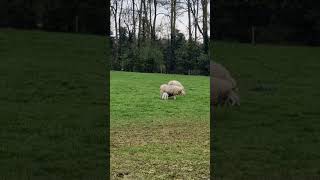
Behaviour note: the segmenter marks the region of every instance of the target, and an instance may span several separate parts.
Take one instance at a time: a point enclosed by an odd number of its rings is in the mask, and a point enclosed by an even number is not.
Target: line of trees
[[[320,45],[320,1],[316,0],[307,0],[303,1],[299,0],[233,0],[226,1],[222,0],[215,0],[213,3],[213,26],[212,31],[214,39],[223,40],[237,40],[241,42],[252,42],[253,44],[261,42],[283,43],[290,44],[294,43],[312,45]]]
[[[208,5],[208,0],[112,0],[111,5],[113,45],[113,52],[112,69],[116,70],[146,72],[174,73],[187,74],[194,74],[209,75],[208,42],[209,44],[208,28],[209,20]],[[178,27],[177,22],[182,20],[186,14],[187,27]]]

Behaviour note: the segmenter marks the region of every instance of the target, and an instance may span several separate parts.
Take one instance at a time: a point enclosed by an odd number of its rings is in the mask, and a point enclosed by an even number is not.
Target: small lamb
[[[164,92],[161,97],[161,99],[167,100],[169,96],[168,93]]]

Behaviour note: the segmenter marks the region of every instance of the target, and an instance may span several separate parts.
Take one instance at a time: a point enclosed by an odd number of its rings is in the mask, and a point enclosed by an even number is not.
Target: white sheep
[[[182,87],[184,89],[183,85],[178,81],[176,80],[172,80],[168,82],[168,85],[174,85]]]
[[[182,95],[186,95],[186,93],[184,87],[179,81],[175,80],[172,80],[168,82],[168,85],[173,85],[177,86],[182,87],[183,91],[182,90]]]
[[[212,102],[214,106],[219,105],[230,105],[232,106],[237,105],[239,106],[240,104],[240,100],[238,95],[233,91],[233,87],[231,82],[227,80],[219,78],[211,77],[211,88],[212,86],[211,102]]]
[[[179,95],[185,95],[184,89],[182,87],[173,85],[162,84],[160,87],[160,98],[164,99],[168,94],[168,97],[174,96],[173,97],[175,100],[176,98],[176,96]],[[167,95],[164,95],[165,92]]]

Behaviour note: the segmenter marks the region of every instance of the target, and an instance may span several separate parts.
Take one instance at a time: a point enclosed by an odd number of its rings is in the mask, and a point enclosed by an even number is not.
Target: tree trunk
[[[192,29],[191,22],[191,2],[190,1],[192,0],[187,0],[188,12],[188,25],[189,39],[189,44],[192,40],[192,36],[191,27]]]
[[[144,4],[143,2],[144,8],[144,12],[143,25],[143,29],[144,35],[143,33],[144,42],[147,36],[148,22],[148,14],[147,9],[146,0],[143,0]]]
[[[198,19],[199,7],[199,0],[192,0],[193,4],[193,8],[190,9],[193,16],[194,22],[195,37],[195,41],[197,41],[198,36],[197,35],[198,29],[199,31],[203,36],[203,33],[199,25]],[[201,4],[203,1],[204,0],[201,0]]]
[[[116,42],[118,39],[118,30],[117,17],[118,5],[117,0],[113,1],[115,2],[113,9],[114,19],[115,26],[115,30]]]
[[[256,26],[252,25],[251,30],[251,44],[254,45],[256,44],[255,37],[255,27]]]
[[[208,4],[208,0],[202,0],[203,14],[203,39],[204,47],[204,51],[207,55],[209,46],[208,35],[208,23],[207,25],[208,14],[207,10]]]
[[[151,40],[153,30],[151,29],[153,28],[152,23],[152,9],[151,2],[153,1],[149,0],[149,6],[148,4],[149,8],[149,24],[148,22],[149,26],[149,29],[148,27],[149,33],[149,37]]]
[[[118,26],[117,19],[118,9],[118,5],[117,0],[114,0],[112,6],[112,12],[114,16],[115,30],[115,38],[113,46],[114,46],[114,59],[113,59],[115,64],[114,64],[116,69],[118,69],[118,38],[119,40],[118,35]]]
[[[120,29],[121,25],[121,19],[123,7],[123,0],[121,0],[120,9],[118,19],[118,25],[119,29],[118,27],[119,34],[119,38],[120,38],[121,28]]]
[[[175,31],[176,25],[176,0],[172,0],[171,3],[171,15],[170,19],[171,27],[171,37],[170,46],[171,44],[170,53],[170,72],[174,72],[175,70],[175,45],[176,29]]]
[[[157,11],[157,0],[154,0],[154,17],[153,22],[152,35],[152,39],[155,40],[156,38],[156,29],[155,31],[156,27],[156,23]]]
[[[119,33],[118,46],[118,55],[121,55],[121,50],[122,52],[121,47],[121,43],[122,45],[121,38],[121,19],[123,7],[123,0],[121,0],[120,9],[118,19],[118,29]],[[123,69],[123,62],[120,62],[121,68],[122,71]],[[118,60],[120,61],[120,56],[118,56]]]
[[[194,18],[195,22],[195,41],[197,41],[197,38],[199,37],[197,37],[198,23],[199,7],[199,0],[196,0],[195,16]]]
[[[143,5],[143,1],[141,0],[140,2],[139,17],[139,22],[138,37],[138,47],[140,47],[141,39],[142,24],[142,17]]]
[[[78,28],[79,30],[78,26],[79,28],[79,19],[77,14],[75,17],[75,32],[78,33]]]
[[[117,20],[117,16],[115,13],[115,19],[114,17],[115,24],[115,28],[116,38],[116,42],[119,38],[118,37],[118,31]]]
[[[133,36],[133,41],[135,41],[136,37],[136,27],[135,12],[135,0],[132,0],[132,7],[133,11],[132,12],[133,24],[133,28],[132,32]]]

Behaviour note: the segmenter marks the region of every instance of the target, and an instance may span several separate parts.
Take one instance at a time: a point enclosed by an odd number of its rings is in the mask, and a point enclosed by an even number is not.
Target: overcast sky
[[[170,35],[170,17],[166,16],[162,14],[157,15],[157,29],[160,31],[156,33],[158,37],[162,37]],[[188,13],[183,11],[187,11],[186,10],[180,9],[177,14],[181,14],[177,17],[176,26],[176,28],[181,31],[180,32],[184,33],[186,38],[188,38],[188,27],[187,29],[188,23]],[[168,6],[163,7],[162,8],[160,4],[158,4],[158,13],[162,13],[171,15],[170,14],[170,7]],[[111,29],[114,33],[114,18],[115,17],[111,16]],[[131,0],[124,0],[124,6],[130,6],[131,4]],[[208,33],[210,36],[210,29],[209,22],[210,18],[208,17]],[[186,8],[186,4],[185,0],[181,0],[182,4],[180,4]],[[198,36],[200,41],[202,40],[200,32],[198,30]],[[210,16],[210,2],[208,5],[208,13]],[[202,10],[199,10],[199,16],[202,16]],[[200,23],[200,27],[202,27],[202,23],[200,19],[199,25]],[[132,22],[132,19],[128,19],[129,23]],[[122,26],[125,26],[123,22],[122,21]],[[194,28],[193,27],[192,32],[194,32]],[[200,5],[201,7],[201,3],[199,3]]]

